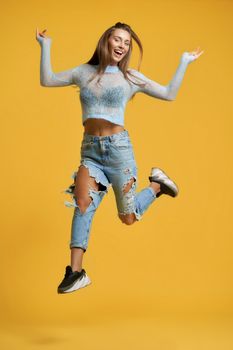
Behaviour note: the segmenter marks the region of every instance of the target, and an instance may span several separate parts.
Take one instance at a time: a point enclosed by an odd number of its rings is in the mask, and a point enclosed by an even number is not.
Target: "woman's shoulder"
[[[133,68],[128,68],[127,71],[128,72],[130,73],[129,76],[132,82],[137,84],[137,83],[141,84],[139,83],[145,83],[147,80],[146,76],[144,74],[137,70]]]
[[[74,79],[77,85],[79,85],[85,83],[88,78],[92,75],[95,70],[95,66],[91,65],[87,63],[81,63],[73,69],[73,73]]]
[[[144,74],[137,70],[133,68],[128,68],[127,70],[129,73],[134,75],[135,77],[144,79],[145,78]]]

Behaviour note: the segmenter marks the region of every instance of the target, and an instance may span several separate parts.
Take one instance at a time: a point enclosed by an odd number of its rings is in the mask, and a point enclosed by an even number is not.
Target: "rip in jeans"
[[[122,202],[124,209],[123,211],[119,211],[117,216],[121,219],[120,215],[135,214],[135,218],[138,222],[141,218],[141,215],[136,211],[135,200],[135,194],[137,178],[136,174],[133,174],[131,168],[126,168],[123,170],[125,174],[129,174],[126,181],[123,185],[122,190]],[[129,189],[126,190],[127,185],[129,184],[132,179],[134,179],[134,180]]]
[[[74,192],[75,188],[75,184],[77,173],[79,171],[74,171],[71,177],[74,179],[73,183],[66,189],[61,193],[67,193],[71,195],[72,201],[73,202],[65,201],[64,202],[65,206],[70,207],[76,207],[80,210],[80,214],[84,214],[88,208],[92,205],[93,199],[94,201],[93,193],[98,194],[102,196],[106,193],[108,192],[108,186],[105,185],[101,183],[97,173],[94,168],[88,166],[85,162],[85,160],[82,160],[80,166],[78,167],[84,166],[88,169],[90,177],[94,178],[96,183],[99,184],[99,190],[94,189],[88,182],[88,186],[89,188],[88,192],[89,198],[90,196],[92,200],[87,208],[84,213],[81,212],[79,207],[76,201],[75,193]]]

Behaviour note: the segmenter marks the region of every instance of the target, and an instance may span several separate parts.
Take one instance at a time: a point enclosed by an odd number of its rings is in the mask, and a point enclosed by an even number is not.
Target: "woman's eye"
[[[117,38],[113,39],[117,42],[121,41]],[[124,44],[128,45],[126,46],[130,46],[130,43],[128,42]]]

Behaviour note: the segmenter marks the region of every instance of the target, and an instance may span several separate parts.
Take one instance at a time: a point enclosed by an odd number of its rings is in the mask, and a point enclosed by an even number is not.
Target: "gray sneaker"
[[[155,167],[154,166],[151,170],[151,173],[149,177],[150,182],[156,182],[160,184],[161,191],[156,194],[156,197],[158,197],[163,194],[165,194],[175,197],[178,195],[179,190],[176,184],[166,175],[164,171],[159,168]]]

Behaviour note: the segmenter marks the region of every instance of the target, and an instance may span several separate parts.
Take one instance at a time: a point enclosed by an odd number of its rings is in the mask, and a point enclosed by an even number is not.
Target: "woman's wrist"
[[[184,54],[182,54],[180,61],[183,65],[187,65],[191,62],[190,61],[187,56],[185,52]]]
[[[40,41],[41,47],[46,47],[51,45],[51,39],[48,40],[48,39],[44,40],[42,40],[41,43]]]

